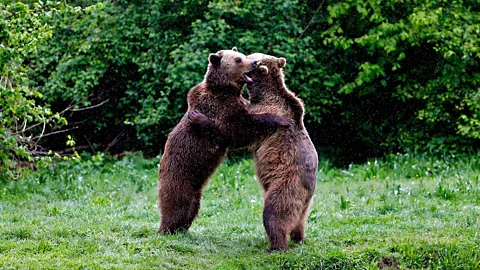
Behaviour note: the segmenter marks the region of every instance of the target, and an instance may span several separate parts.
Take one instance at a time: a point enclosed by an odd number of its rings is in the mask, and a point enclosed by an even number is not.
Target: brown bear
[[[248,103],[241,95],[242,89],[246,82],[252,80],[245,73],[251,71],[256,65],[255,60],[250,60],[234,48],[230,50],[222,50],[208,56],[209,64],[203,81],[191,89],[188,94],[188,111],[174,129],[169,134],[160,163],[158,187],[158,197],[161,216],[161,224],[158,232],[162,234],[170,234],[188,230],[199,211],[202,188],[219,165],[223,160],[229,147],[239,147],[248,145],[255,139],[266,134],[270,133],[280,126],[287,127],[292,124],[291,120],[270,114],[250,114],[246,107]],[[211,124],[221,127],[222,132],[209,132]],[[196,113],[197,110],[202,111],[204,115]]]
[[[270,243],[269,251],[280,250],[289,250],[287,239],[289,235],[294,242],[301,242],[305,237],[306,220],[316,184],[316,176],[318,165],[318,158],[316,150],[304,126],[303,120],[304,114],[304,106],[302,101],[286,88],[282,69],[286,63],[285,58],[278,58],[267,55],[255,53],[246,57],[257,62],[258,67],[246,74],[252,78],[247,84],[250,103],[248,109],[251,114],[261,114],[268,113],[293,119],[294,124],[287,129],[278,129],[275,133],[264,135],[249,146],[254,155],[255,172],[264,190],[264,202],[263,221]],[[210,123],[208,127],[212,133],[223,132],[221,128]],[[206,129],[208,125],[203,125]]]
[[[309,208],[316,185],[316,176],[318,165],[318,158],[316,150],[303,123],[304,113],[304,106],[302,101],[292,92],[288,90],[284,82],[283,68],[286,63],[286,58],[278,58],[263,54],[256,53],[246,57],[257,62],[257,68],[251,72],[252,81],[247,83],[250,104],[248,108],[250,113],[257,114],[269,113],[294,119],[294,124],[287,129],[279,129],[273,134],[264,136],[251,145],[249,149],[253,152],[255,165],[255,172],[264,190],[264,202],[263,221],[270,243],[270,251],[290,249],[287,242],[288,235],[295,242],[301,242],[305,237],[305,229]]]

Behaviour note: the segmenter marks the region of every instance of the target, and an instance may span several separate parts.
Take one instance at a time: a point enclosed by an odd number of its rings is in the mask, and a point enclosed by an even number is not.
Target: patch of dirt
[[[399,263],[393,258],[383,257],[379,260],[378,265],[380,269],[389,269],[398,270],[399,268]]]

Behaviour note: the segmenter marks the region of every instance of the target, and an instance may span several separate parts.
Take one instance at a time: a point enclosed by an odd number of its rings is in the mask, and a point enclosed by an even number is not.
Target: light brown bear
[[[293,119],[295,124],[286,129],[279,129],[274,133],[263,137],[255,142],[250,148],[254,155],[255,167],[255,172],[264,190],[264,202],[263,221],[270,243],[270,251],[279,250],[289,250],[287,239],[289,235],[292,241],[297,242],[304,241],[306,222],[310,205],[316,185],[316,177],[318,165],[318,158],[316,150],[303,123],[304,113],[304,106],[302,101],[292,92],[288,90],[284,82],[284,74],[282,69],[286,63],[286,58],[280,58],[258,53],[254,53],[246,58],[256,61],[258,67],[251,72],[252,81],[247,83],[250,103],[249,112],[253,114],[268,113]]]
[[[316,176],[318,165],[318,155],[303,124],[304,108],[303,102],[285,87],[283,69],[286,63],[285,58],[278,58],[267,55],[255,53],[246,57],[257,62],[257,68],[246,74],[253,79],[247,83],[250,103],[248,109],[251,114],[262,114],[267,113],[294,119],[294,124],[287,129],[279,129],[274,133],[263,136],[250,145],[250,150],[254,153],[255,172],[264,190],[264,202],[263,221],[270,243],[269,252],[276,250],[289,250],[288,241],[288,235],[295,242],[301,242],[305,237],[305,229],[309,208],[316,185]],[[221,128],[214,125],[208,125],[210,132],[223,132]]]
[[[188,230],[199,211],[202,189],[212,174],[223,160],[229,147],[240,147],[248,145],[255,139],[263,135],[270,133],[280,126],[287,127],[291,124],[291,119],[286,119],[272,114],[250,114],[246,108],[247,102],[241,95],[244,84],[250,79],[245,73],[251,71],[256,65],[255,60],[249,60],[235,48],[231,50],[222,50],[208,56],[209,63],[204,80],[189,91],[188,96],[188,111],[169,135],[165,147],[160,163],[158,187],[158,197],[161,216],[161,224],[158,232],[162,234],[171,234]],[[208,132],[213,125],[221,127],[222,133]],[[201,111],[204,115],[198,114],[197,110]]]

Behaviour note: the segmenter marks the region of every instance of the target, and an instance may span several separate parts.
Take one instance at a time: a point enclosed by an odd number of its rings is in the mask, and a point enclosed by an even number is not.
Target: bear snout
[[[258,64],[257,66],[257,61],[255,60],[251,62],[249,66],[246,67],[248,67],[245,73],[250,73],[257,68]]]

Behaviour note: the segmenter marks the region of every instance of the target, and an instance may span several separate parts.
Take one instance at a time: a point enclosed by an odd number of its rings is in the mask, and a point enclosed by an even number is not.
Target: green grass
[[[331,167],[327,161],[320,164],[316,191],[308,220],[307,237],[303,244],[291,244],[291,251],[265,254],[268,245],[262,223],[262,201],[261,190],[253,175],[252,162],[248,160],[222,165],[205,189],[200,213],[188,233],[174,236],[160,236],[155,234],[159,224],[156,194],[157,161],[133,157],[107,162],[99,158],[83,163],[69,162],[36,172],[32,175],[16,182],[0,183],[0,269],[63,269],[67,268],[84,269],[114,268],[119,269],[329,269],[420,269],[480,269],[480,159],[476,156],[461,158],[446,157],[442,159],[394,155],[383,161],[374,161],[341,169]]]

